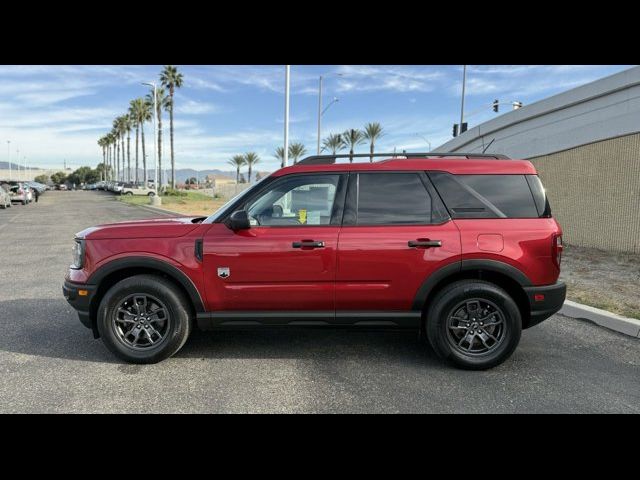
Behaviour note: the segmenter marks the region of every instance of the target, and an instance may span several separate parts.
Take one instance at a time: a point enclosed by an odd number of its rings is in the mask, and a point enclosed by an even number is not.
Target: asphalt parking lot
[[[466,372],[444,365],[413,333],[304,330],[233,332],[196,332],[177,356],[157,365],[142,366],[122,364],[79,322],[74,310],[64,300],[60,287],[71,259],[72,234],[94,224],[160,215],[118,202],[110,195],[97,192],[47,192],[38,203],[0,211],[0,412],[262,412],[413,412],[524,413],[605,412],[640,413],[640,341],[587,323],[558,315],[524,333],[519,347],[508,362],[487,372]]]

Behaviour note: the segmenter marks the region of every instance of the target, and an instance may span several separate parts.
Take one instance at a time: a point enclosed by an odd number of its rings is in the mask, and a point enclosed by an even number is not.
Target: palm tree
[[[156,88],[156,107],[157,129],[158,137],[157,152],[159,176],[159,185],[163,185],[162,176],[162,109],[168,109],[168,105],[170,101],[169,97],[167,97],[163,88]],[[145,98],[151,110],[153,110],[154,100],[154,94],[153,89]]]
[[[373,162],[373,157],[375,146],[376,140],[383,136],[383,129],[379,122],[376,122],[365,124],[364,131],[364,135],[366,139],[370,141],[370,162]]]
[[[341,150],[343,150],[346,146],[340,134],[330,134],[327,138],[323,140],[322,147],[321,151],[328,150],[334,155]]]
[[[126,131],[127,137],[127,181],[131,183],[131,169],[130,144],[130,140],[132,125],[132,119],[128,113],[122,116],[122,128]]]
[[[174,146],[174,128],[173,117],[174,97],[175,89],[183,86],[183,75],[177,71],[176,67],[168,64],[161,73],[160,76],[161,85],[169,90],[169,103],[167,106],[170,118],[170,140],[171,162],[172,174],[171,187],[175,189],[175,169]]]
[[[116,118],[117,124],[117,132],[120,138],[119,138],[121,149],[122,168],[121,171],[121,181],[125,182],[125,144],[124,140],[126,132],[126,124],[125,115]]]
[[[245,163],[248,167],[248,174],[247,183],[251,184],[251,180],[252,168],[255,164],[259,163],[260,159],[256,152],[249,152],[244,155]]]
[[[278,160],[280,160],[281,166],[282,169],[285,166],[284,163],[285,152],[284,147],[277,147],[274,153],[274,157]]]
[[[241,167],[245,165],[245,157],[242,155],[234,155],[228,162],[228,163],[236,168],[236,184],[239,184],[240,178],[240,171]]]
[[[111,133],[113,137],[114,141],[115,156],[116,162],[116,176],[115,180],[118,181],[120,172],[120,162],[119,151],[120,151],[118,142],[119,136],[119,120],[117,117],[113,122],[113,127]]]
[[[101,180],[104,180],[104,176],[106,165],[106,147],[105,138],[104,136],[100,138],[99,138],[97,142],[98,146],[101,147],[102,151],[103,159],[102,166],[103,164],[103,169],[101,173]]]
[[[306,149],[304,145],[304,144],[297,142],[295,143],[291,143],[289,146],[289,157],[293,158],[293,163],[296,164],[299,158],[304,155],[306,154]]]
[[[152,109],[146,101],[142,98],[138,98],[131,101],[130,106],[130,110],[133,116],[134,121],[136,125],[136,173],[138,168],[138,128],[140,129],[142,149],[143,175],[144,187],[146,188],[148,184],[145,144],[144,127],[144,123],[151,120],[152,116]]]
[[[350,149],[349,155],[349,159],[350,163],[353,163],[353,159],[354,151],[355,147],[365,142],[365,133],[357,129],[350,129],[345,131],[342,135],[344,142]]]

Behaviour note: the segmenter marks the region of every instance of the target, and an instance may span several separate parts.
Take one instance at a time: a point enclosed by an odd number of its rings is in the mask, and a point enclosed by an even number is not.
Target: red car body
[[[448,283],[465,278],[481,278],[497,284],[509,292],[521,309],[523,328],[532,326],[556,312],[564,302],[565,286],[558,282],[562,229],[550,214],[532,218],[450,218],[439,223],[422,225],[358,225],[341,223],[328,225],[255,226],[237,231],[230,229],[225,221],[241,202],[262,188],[262,182],[214,218],[173,218],[120,223],[89,228],[76,236],[82,244],[84,258],[81,268],[70,268],[65,281],[65,296],[78,311],[82,322],[96,332],[96,311],[105,292],[120,279],[142,273],[154,273],[170,279],[187,294],[198,325],[202,328],[255,325],[306,325],[419,327],[432,297]],[[346,176],[370,172],[440,172],[452,175],[503,175],[536,176],[536,170],[529,161],[485,159],[406,158],[367,163],[294,165],[277,171],[267,178],[266,184],[287,176],[317,174],[342,174]],[[307,241],[323,241],[322,248],[292,248],[293,243]],[[440,243],[439,248],[408,247],[411,241]],[[222,265],[229,274],[225,277],[217,271]],[[342,201],[348,202],[348,191]]]

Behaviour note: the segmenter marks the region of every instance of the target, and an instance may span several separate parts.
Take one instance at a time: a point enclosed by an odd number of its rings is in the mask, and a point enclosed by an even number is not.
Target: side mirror
[[[249,216],[245,210],[239,210],[232,213],[225,221],[225,225],[230,229],[234,231],[250,229],[251,225],[250,226]]]

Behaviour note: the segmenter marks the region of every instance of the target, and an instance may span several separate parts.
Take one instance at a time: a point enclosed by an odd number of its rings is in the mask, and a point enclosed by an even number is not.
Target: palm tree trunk
[[[174,90],[172,86],[170,92],[170,101],[171,101],[169,110],[170,120],[170,141],[171,163],[171,185],[174,190],[175,188],[175,168],[174,145],[174,127],[173,120]]]
[[[159,103],[157,106],[158,132],[158,143],[157,147],[158,149],[158,153],[159,185],[163,185],[162,178],[162,129],[161,106]]]
[[[240,173],[240,166],[238,166],[237,169],[236,181],[236,185],[240,184],[239,183]]]
[[[121,140],[122,160],[122,180],[124,183],[125,179],[125,151],[124,138],[124,134],[122,134],[121,136]]]
[[[131,176],[130,147],[130,130],[128,130],[127,143],[127,170],[128,182],[131,182]]]
[[[375,142],[371,141],[370,148],[370,163],[374,162],[373,161],[374,149],[374,143]]]
[[[247,183],[250,184],[251,182],[252,166],[253,165],[249,164],[248,169],[248,176]]]
[[[140,122],[141,136],[142,151],[143,171],[144,187],[146,188],[148,185],[148,179],[146,161],[145,145],[144,128],[144,124]]]
[[[119,152],[120,150],[118,144],[118,140],[116,137],[115,141],[115,145],[116,163],[116,176],[115,180],[119,182],[120,170],[120,159]]]
[[[136,186],[139,186],[139,155],[138,157],[139,151],[139,124],[136,124],[136,134],[135,155],[135,178]]]
[[[353,163],[353,159],[354,151],[353,147],[351,147],[350,152],[350,158],[349,156],[350,163]]]

